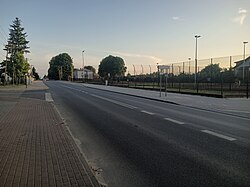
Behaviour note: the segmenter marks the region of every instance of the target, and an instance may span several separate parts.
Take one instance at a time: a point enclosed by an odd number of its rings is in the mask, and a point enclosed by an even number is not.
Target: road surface
[[[94,168],[98,179],[109,186],[249,186],[250,182],[250,119],[242,117],[233,116],[216,112],[201,110],[184,106],[154,101],[146,99],[84,87],[80,84],[58,81],[47,81],[46,84],[48,86],[56,107],[66,122],[75,139],[85,156],[90,166]]]

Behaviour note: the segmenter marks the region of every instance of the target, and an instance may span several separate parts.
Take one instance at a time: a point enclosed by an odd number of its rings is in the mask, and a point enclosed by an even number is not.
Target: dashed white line
[[[203,132],[217,137],[228,140],[229,141],[234,141],[237,139],[228,136],[217,133],[209,130],[201,130],[201,132]]]
[[[140,112],[145,113],[151,115],[153,115],[156,114],[148,111],[143,110]]]
[[[174,123],[180,124],[181,125],[185,124],[185,123],[171,118],[164,118],[165,120],[170,121]]]
[[[45,93],[45,100],[48,102],[53,102],[54,101],[51,95],[51,93]]]

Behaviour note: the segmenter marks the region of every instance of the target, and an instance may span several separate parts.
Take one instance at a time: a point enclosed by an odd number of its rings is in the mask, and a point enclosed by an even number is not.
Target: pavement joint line
[[[154,115],[156,113],[148,112],[150,111],[141,110],[142,113],[145,113],[150,115]]]
[[[165,120],[170,121],[174,123],[182,125],[186,123],[170,118],[164,118]]]
[[[229,141],[235,141],[236,139],[225,135],[221,134],[208,130],[201,130],[201,132],[203,132],[217,137],[228,140]]]
[[[45,93],[45,100],[48,102],[53,102],[54,101],[51,95],[51,93]]]

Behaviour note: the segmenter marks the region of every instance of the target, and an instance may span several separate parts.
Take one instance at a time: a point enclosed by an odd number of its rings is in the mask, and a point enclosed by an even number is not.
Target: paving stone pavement
[[[100,186],[92,174],[79,150],[61,118],[54,108],[52,104],[43,100],[35,99],[20,98],[12,108],[0,118],[0,187],[15,186],[96,186]]]

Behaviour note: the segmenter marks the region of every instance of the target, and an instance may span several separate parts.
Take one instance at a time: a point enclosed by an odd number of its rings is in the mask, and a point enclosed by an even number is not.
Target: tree
[[[127,68],[126,69],[124,61],[123,59],[119,57],[115,57],[111,55],[109,55],[109,56],[105,58],[101,61],[99,66],[98,73],[101,77],[105,77],[110,76],[112,78],[122,76],[124,76],[125,73]]]
[[[57,80],[61,79],[64,80],[68,80],[71,78],[73,70],[73,62],[71,57],[66,53],[62,53],[52,58],[49,63],[50,66],[48,71],[48,75],[49,79],[53,79]]]
[[[221,72],[222,68],[219,67],[219,64],[211,64],[205,67],[205,68],[201,70],[199,77],[200,81],[207,82],[220,82],[221,80]]]
[[[12,52],[14,54],[18,52],[21,52],[22,54],[31,52],[28,49],[30,48],[26,45],[30,42],[26,40],[27,34],[28,33],[24,32],[24,28],[21,25],[21,20],[18,18],[16,18],[13,22],[13,24],[9,26],[11,27],[10,30],[8,42],[8,45],[11,46]]]
[[[95,74],[96,73],[96,69],[92,66],[85,66],[84,68],[89,70],[93,72]]]
[[[30,42],[26,40],[27,35],[24,31],[24,29],[21,25],[21,20],[17,17],[10,26],[11,28],[9,29],[10,31],[7,45],[5,45],[5,50],[7,54],[6,59],[1,64],[1,66],[5,68],[7,64],[7,74],[8,74],[13,77],[13,81],[16,77],[19,79],[25,76],[23,75],[28,72],[29,66],[28,62],[26,61],[24,57],[24,53],[28,53],[30,48],[26,45]]]
[[[35,78],[35,80],[39,80],[40,78],[37,72],[36,71],[35,67],[33,67],[32,70],[32,74]]]

